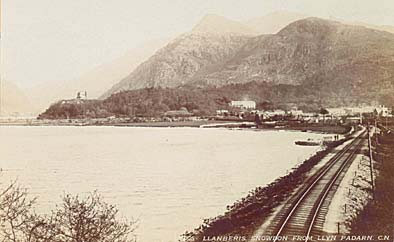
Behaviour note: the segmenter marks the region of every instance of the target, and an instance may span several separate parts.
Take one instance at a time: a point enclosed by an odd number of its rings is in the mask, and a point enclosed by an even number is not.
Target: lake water
[[[37,212],[47,213],[61,200],[61,196],[65,193],[79,194],[83,196],[95,190],[102,194],[107,202],[117,205],[122,215],[128,218],[139,218],[137,239],[141,242],[177,241],[179,235],[198,226],[204,219],[224,213],[226,206],[245,196],[251,190],[257,186],[268,184],[317,151],[318,147],[304,147],[293,145],[296,139],[317,138],[323,136],[318,134],[294,132],[212,129],[184,128],[132,128],[108,127],[2,127],[0,129],[0,166],[3,170],[0,180],[2,184],[16,178],[21,186],[28,188],[31,194],[38,197]]]

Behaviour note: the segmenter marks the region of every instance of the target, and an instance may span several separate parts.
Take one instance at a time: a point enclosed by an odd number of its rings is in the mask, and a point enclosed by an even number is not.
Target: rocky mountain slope
[[[177,38],[160,50],[148,60],[135,69],[130,75],[111,88],[103,97],[108,97],[110,94],[125,90],[130,90],[148,87],[175,87],[188,84],[190,79],[203,73],[211,69],[216,69],[215,65],[222,63],[233,58],[242,46],[249,40],[249,36],[233,33],[204,33],[192,32],[181,36]]]
[[[246,83],[252,81],[291,85],[306,85],[312,88],[317,88],[324,92],[331,93],[331,98],[369,97],[367,101],[374,95],[390,95],[394,85],[394,35],[390,33],[359,26],[346,25],[338,22],[314,18],[307,18],[292,23],[273,35],[250,36],[233,34],[193,33],[181,36],[159,51],[128,76],[106,93],[105,97],[123,90],[131,90],[149,87],[177,87],[187,85],[192,85],[202,87],[211,85],[220,86],[235,83]]]
[[[252,81],[264,81],[279,84],[291,84],[296,85],[308,83],[328,84],[333,83],[361,84],[366,82],[382,80],[392,76],[394,63],[394,35],[389,33],[370,29],[364,27],[345,25],[335,22],[314,18],[309,18],[304,20],[297,21],[282,29],[278,34],[269,36],[259,36],[251,39],[240,49],[235,57],[219,69],[206,76],[202,81],[207,80],[211,84],[219,85]]]

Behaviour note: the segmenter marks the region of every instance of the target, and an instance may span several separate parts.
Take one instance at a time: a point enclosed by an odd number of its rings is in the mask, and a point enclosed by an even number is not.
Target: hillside
[[[193,32],[180,36],[161,49],[145,62],[138,66],[130,75],[114,86],[101,97],[105,98],[114,93],[125,90],[131,90],[148,87],[177,87],[188,83],[191,78],[207,71],[207,69],[213,68],[216,64],[224,62],[232,58],[237,52],[246,42],[249,38],[248,36],[232,33],[201,33]]]
[[[59,102],[50,106],[40,117],[46,119],[83,118],[102,118],[114,116],[121,117],[160,117],[167,111],[185,108],[196,115],[215,115],[217,109],[229,109],[228,103],[232,100],[255,100],[257,104],[257,109],[262,110],[281,108],[279,109],[289,110],[295,106],[304,111],[309,112],[313,111],[317,112],[322,107],[333,107],[337,105],[345,106],[352,105],[360,105],[365,104],[365,97],[355,98],[334,99],[331,92],[321,92],[319,89],[311,88],[307,85],[287,85],[283,84],[277,85],[263,82],[259,83],[255,82],[251,82],[243,84],[231,84],[219,87],[210,86],[204,87],[186,86],[175,88],[145,88],[136,90],[124,91],[113,95],[103,100],[91,100],[82,102],[82,104],[71,103],[65,104]],[[379,101],[386,105],[392,105],[394,102],[394,96],[392,92],[389,96],[381,96]],[[375,97],[373,93],[371,97]]]
[[[292,23],[275,35],[267,36],[261,36],[253,38],[244,45],[233,59],[229,61],[220,69],[206,76],[204,80],[209,80],[211,84],[221,85],[231,83],[247,82],[252,80],[276,83],[297,85],[306,83],[351,85],[356,84],[369,84],[374,81],[383,80],[393,76],[394,35],[384,32],[357,26],[344,25],[339,23],[315,18],[310,18]]]
[[[178,38],[154,55],[123,80],[106,93],[105,97],[122,90],[130,90],[148,87],[176,87],[188,84],[203,87],[209,85],[220,86],[235,83],[246,83],[251,81],[293,85],[306,85],[332,94],[332,99],[346,99],[363,96],[368,97],[367,102],[377,98],[381,95],[391,95],[393,89],[394,63],[394,34],[358,26],[345,25],[338,22],[314,18],[307,18],[290,24],[274,35],[263,35],[255,37],[217,34],[188,34]],[[371,90],[376,97],[371,97]]]
[[[213,86],[201,88],[190,86],[186,86],[178,88],[146,88],[135,90],[125,91],[112,95],[104,100],[85,101],[81,104],[64,104],[60,102],[50,106],[45,112],[40,115],[40,118],[54,119],[63,118],[100,118],[112,116],[162,116],[164,112],[171,110],[178,110],[183,107],[198,115],[214,115],[217,109],[228,109],[228,103],[232,100],[241,100],[245,98],[251,99],[256,101],[259,109],[272,108],[277,107],[286,108],[287,104],[291,102],[296,102],[305,110],[317,110],[321,104],[318,100],[311,99],[316,93],[309,93],[300,86],[282,85],[273,85],[266,83],[260,83],[252,82],[245,84],[232,84],[220,87],[213,87]]]

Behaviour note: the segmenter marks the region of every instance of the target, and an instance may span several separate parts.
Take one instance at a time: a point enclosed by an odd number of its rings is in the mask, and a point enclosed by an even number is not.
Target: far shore
[[[311,132],[337,134],[344,134],[349,131],[348,127],[338,125],[322,124],[306,124],[306,123],[294,125],[270,126],[262,126],[258,128],[256,126],[253,122],[243,121],[234,122],[218,120],[204,120],[182,121],[171,121],[127,122],[100,122],[89,120],[48,120],[26,119],[0,119],[0,126],[100,126],[123,127],[163,127],[161,128],[167,127],[174,128],[179,127],[202,128],[235,128],[263,130],[283,130],[292,131]]]

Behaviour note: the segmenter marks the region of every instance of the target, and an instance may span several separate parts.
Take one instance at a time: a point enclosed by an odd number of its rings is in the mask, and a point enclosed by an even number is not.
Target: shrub
[[[120,219],[118,215],[118,209],[113,205],[106,203],[98,193],[94,192],[84,199],[77,196],[67,195],[64,196],[61,204],[56,206],[56,209],[49,214],[44,216],[38,215],[34,212],[34,206],[36,199],[30,199],[27,190],[21,188],[14,183],[0,191],[0,241],[23,242],[128,242],[135,241],[133,233],[136,228],[137,221],[128,222],[126,219]]]

